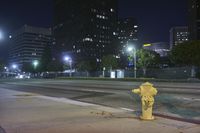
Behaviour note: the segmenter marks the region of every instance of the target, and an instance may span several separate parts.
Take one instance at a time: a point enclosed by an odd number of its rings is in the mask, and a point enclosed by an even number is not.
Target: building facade
[[[126,18],[122,19],[119,19],[117,23],[116,32],[113,32],[114,37],[115,36],[117,43],[119,43],[119,46],[122,51],[124,51],[124,50],[127,46],[128,45],[133,44],[131,45],[137,45],[138,39],[137,32],[138,34],[138,28],[137,21],[133,18]],[[134,46],[136,47],[138,46]]]
[[[169,44],[166,42],[155,42],[157,43],[152,43],[144,44],[143,47],[145,49],[156,52],[157,53],[161,56],[159,57],[164,57],[168,56],[170,49]]]
[[[52,33],[50,28],[44,28],[34,27],[26,25],[24,25],[24,26],[12,34],[12,38],[10,35],[11,40],[11,44],[12,46],[9,51],[9,63],[11,64],[15,64],[21,66],[25,63],[31,63],[36,60],[40,60],[41,57],[43,53],[45,47],[50,46],[52,42]]]
[[[188,18],[189,16],[189,26],[190,40],[200,40],[200,0],[188,0],[189,2],[188,1],[189,5],[188,3],[189,7],[189,11],[188,16],[189,14]]]
[[[180,27],[174,27],[170,29],[170,49],[171,49],[178,44],[182,43],[189,40],[189,34],[188,27],[184,26]]]
[[[86,0],[82,1],[78,0],[54,0],[54,25],[53,29],[56,42],[54,45],[55,55],[61,59],[62,58],[60,53],[71,53],[75,60],[89,60],[91,59],[96,60],[97,63],[100,62],[103,55],[108,54],[112,52],[111,48],[112,48],[114,26],[117,19],[117,0]]]

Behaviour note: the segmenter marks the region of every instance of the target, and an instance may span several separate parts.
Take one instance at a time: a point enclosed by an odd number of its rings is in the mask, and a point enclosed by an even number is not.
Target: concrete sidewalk
[[[1,133],[4,129],[6,133],[148,133],[200,133],[200,125],[177,121],[158,117],[153,121],[143,121],[139,120],[137,116],[133,112],[127,111],[124,109],[118,109],[91,104],[75,101],[63,98],[56,98],[38,95],[36,94],[16,91],[0,88],[0,133]]]

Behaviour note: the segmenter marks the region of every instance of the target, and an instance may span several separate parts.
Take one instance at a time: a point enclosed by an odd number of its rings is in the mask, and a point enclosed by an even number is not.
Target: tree
[[[52,60],[52,61],[48,63],[47,68],[48,71],[55,71],[53,72],[59,71],[63,71],[63,64],[57,60]]]
[[[151,66],[155,66],[157,63],[158,65],[159,57],[160,59],[159,54],[155,53],[157,52],[147,50],[145,49],[141,49],[139,50],[138,50],[136,54],[138,59],[137,60],[137,66],[142,68],[143,70],[143,74],[145,77],[146,73],[146,69]]]
[[[192,66],[191,76],[193,77],[195,76],[195,72],[194,70],[195,66],[200,66],[200,41],[192,41],[188,42],[185,42],[181,44],[179,44],[173,47],[173,49],[172,49],[170,57],[173,62],[178,64],[181,65]]]
[[[91,61],[81,61],[81,62],[77,64],[77,67],[78,71],[82,71],[87,72],[87,77],[89,74],[89,72],[93,70],[92,64]]]
[[[22,68],[21,68],[23,72],[34,72],[34,69],[32,63],[23,63]]]
[[[91,62],[89,61],[80,61],[82,62],[78,63],[77,67],[78,71],[91,71],[92,69]]]
[[[112,55],[106,55],[108,56],[103,56],[101,65],[102,69],[104,67],[107,69],[116,69],[118,66],[118,62],[116,58]]]
[[[5,64],[1,59],[0,61],[0,70],[3,70],[4,68]]]
[[[41,72],[48,71],[49,71],[48,68],[49,64],[52,62],[52,58],[51,49],[49,46],[46,46],[43,53],[41,58],[39,62],[40,62],[40,63],[39,67]]]

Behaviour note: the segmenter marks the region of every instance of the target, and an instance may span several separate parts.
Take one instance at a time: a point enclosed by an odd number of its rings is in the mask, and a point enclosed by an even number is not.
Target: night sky
[[[119,0],[119,17],[133,17],[137,19],[139,26],[139,39],[143,42],[155,42],[164,41],[169,42],[169,31],[170,27],[177,26],[183,26],[187,25],[187,0],[150,0],[152,1],[146,0]],[[50,27],[52,25],[52,21],[53,15],[52,17],[53,4],[52,0],[1,0],[0,7],[0,30],[4,31],[7,36],[11,32],[19,28],[23,25],[26,24],[34,26]],[[8,44],[5,38],[4,43],[0,41],[0,58],[4,58],[6,49]]]

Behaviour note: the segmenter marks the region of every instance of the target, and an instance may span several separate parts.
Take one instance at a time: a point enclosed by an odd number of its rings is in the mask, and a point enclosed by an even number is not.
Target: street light
[[[3,40],[3,33],[0,29],[0,41]]]
[[[136,72],[137,73],[136,60],[136,48],[133,46],[129,46],[128,45],[127,50],[130,54],[133,54],[134,60],[134,78],[138,77],[137,76]]]
[[[36,69],[36,68],[39,64],[38,60],[34,60],[33,63],[34,69]]]
[[[16,63],[15,65],[14,63],[12,66],[13,69],[16,69],[17,67]]]
[[[70,78],[72,74],[72,58],[68,56],[65,56],[64,59],[64,60],[67,64],[68,62],[70,66]]]
[[[39,61],[38,60],[34,60],[32,63],[34,68],[34,77],[37,76],[38,76],[36,72],[36,69],[39,64]]]

